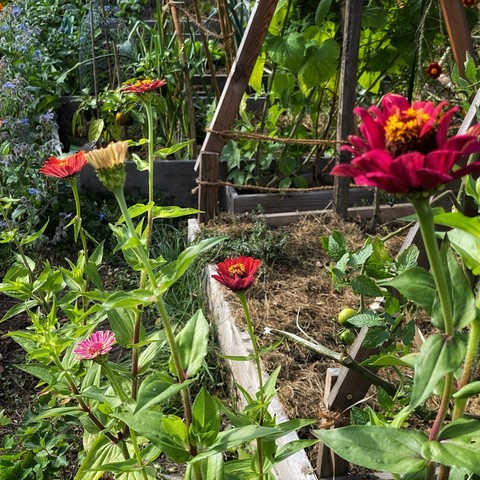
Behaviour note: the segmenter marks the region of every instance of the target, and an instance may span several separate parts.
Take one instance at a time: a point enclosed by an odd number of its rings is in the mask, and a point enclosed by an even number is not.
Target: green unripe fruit
[[[343,344],[348,345],[352,345],[354,342],[356,338],[355,334],[350,330],[348,329],[344,329],[339,335],[339,339]]]
[[[338,322],[343,326],[347,327],[351,326],[348,320],[353,317],[357,315],[357,311],[352,308],[343,308],[338,315]]]

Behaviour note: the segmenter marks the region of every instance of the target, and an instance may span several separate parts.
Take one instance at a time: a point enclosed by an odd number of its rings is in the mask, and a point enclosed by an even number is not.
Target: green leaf
[[[132,152],[131,157],[132,159],[136,165],[138,171],[147,171],[149,167],[148,161],[142,159],[138,154]]]
[[[384,354],[373,356],[362,362],[362,365],[377,366],[402,366],[406,367],[413,368],[418,357],[418,353],[413,353],[400,358],[393,355]]]
[[[331,5],[333,0],[320,0],[316,11],[315,18],[315,25],[322,28],[322,24],[325,19],[330,11]]]
[[[266,60],[266,54],[263,50],[257,57],[256,61],[249,79],[249,84],[254,90],[257,94],[262,91],[263,81],[264,68]]]
[[[270,38],[267,44],[268,54],[274,62],[278,64],[281,67],[294,71],[298,70],[301,66],[305,50],[305,39],[303,33],[291,33],[285,37],[283,36],[278,36]]]
[[[453,228],[457,228],[477,236],[480,236],[480,217],[468,217],[460,212],[445,212],[440,214],[436,214],[434,217],[434,221],[435,223]]]
[[[448,337],[442,334],[438,333],[429,337],[424,343],[421,348],[420,353],[415,365],[415,373],[409,408],[411,410],[422,404],[430,395],[439,381],[448,373],[455,372],[462,362],[465,354],[465,345],[462,340],[456,337]]]
[[[138,392],[137,403],[135,410],[135,414],[153,405],[159,404],[174,396],[187,387],[193,380],[188,380],[183,383],[177,383],[174,379],[164,372],[149,374],[141,384]]]
[[[476,395],[480,393],[480,381],[474,381],[464,386],[459,390],[452,395],[454,399],[464,399],[469,398]]]
[[[363,247],[356,252],[351,255],[349,261],[349,265],[356,266],[363,265],[370,257],[373,253],[373,247],[371,243],[369,243]]]
[[[201,310],[198,310],[191,318],[175,338],[175,340],[184,371],[185,377],[189,378],[197,374],[202,366],[205,357],[208,351],[209,325]],[[172,357],[170,357],[169,366],[170,370],[175,374],[177,374],[174,362]]]
[[[366,348],[376,348],[382,346],[385,342],[389,340],[390,336],[390,332],[384,328],[370,328],[368,331],[362,344]]]
[[[401,273],[397,276],[389,280],[380,282],[382,286],[391,286],[395,288],[405,297],[409,300],[419,305],[429,314],[431,315],[436,295],[436,290],[435,283],[431,274],[421,267],[413,267]]]
[[[385,11],[381,6],[373,5],[369,5],[364,8],[362,14],[362,28],[368,28],[379,29],[384,28],[387,24],[387,17]]]
[[[196,441],[196,445],[202,447],[201,450],[208,448],[215,441],[220,430],[220,415],[218,406],[214,400],[204,387],[202,388],[195,398],[192,409],[192,423],[190,427],[190,434]]]
[[[274,459],[274,463],[277,464],[286,459],[292,455],[303,449],[308,448],[319,442],[315,439],[309,439],[307,440],[295,440],[291,441],[279,448],[276,452]]]
[[[368,277],[363,275],[359,275],[351,281],[350,285],[354,292],[358,294],[370,297],[382,296],[382,292],[374,281]]]
[[[80,415],[84,413],[79,407],[58,407],[56,408],[51,408],[45,411],[38,415],[34,416],[31,420],[36,421],[48,418],[57,417],[67,415],[72,415],[76,416]]]
[[[476,235],[468,233],[459,229],[455,229],[448,232],[448,237],[451,245],[461,258],[467,267],[471,270],[474,275],[480,275],[480,237]]]
[[[360,425],[324,430],[314,430],[313,434],[339,455],[351,463],[371,469],[401,474],[418,472],[426,468],[427,462],[419,453],[423,445],[428,441],[428,437],[421,432],[412,430],[404,430],[379,426],[366,426]]]
[[[152,214],[154,219],[161,218],[176,218],[191,215],[195,215],[201,212],[200,210],[193,208],[183,208],[175,206],[154,206]]]
[[[418,247],[416,245],[412,244],[402,252],[398,256],[395,262],[395,269],[397,273],[401,273],[411,268],[416,267],[417,262],[419,253]]]
[[[451,423],[441,431],[438,442],[431,441],[422,446],[422,455],[429,460],[444,465],[465,469],[476,474],[480,474],[480,421],[476,420],[471,420],[461,419]]]
[[[299,70],[298,75],[299,83],[303,91],[307,91],[312,88],[317,87],[326,82],[335,75],[338,67],[338,60],[340,52],[340,48],[337,42],[333,39],[327,39],[317,48],[311,47],[307,52],[307,58]]]
[[[118,308],[133,308],[141,306],[146,306],[156,301],[156,297],[152,291],[144,289],[138,289],[128,292],[118,291],[108,296],[102,304],[102,308],[107,311]]]
[[[347,253],[348,249],[347,243],[345,238],[341,232],[335,231],[328,237],[321,237],[322,247],[325,251],[333,260],[338,261]]]
[[[177,260],[165,265],[160,271],[159,280],[160,282],[159,293],[163,293],[183,275],[193,261],[201,254],[223,241],[227,237],[217,237],[203,240],[197,244],[188,247],[178,256]]]
[[[185,141],[177,143],[174,145],[160,149],[153,153],[156,157],[157,156],[164,158],[173,154],[185,148],[191,144],[192,144],[194,140],[190,139]]]
[[[107,311],[107,316],[112,330],[115,335],[116,342],[122,346],[126,347],[132,345],[134,334],[134,326],[135,320],[133,311],[125,309],[113,309]],[[143,326],[142,328],[142,336],[143,334]]]
[[[50,385],[54,382],[55,378],[51,372],[52,368],[48,365],[32,363],[30,364],[16,364],[15,366],[21,370],[24,371],[37,378],[49,385]]]
[[[104,126],[104,120],[100,118],[101,119],[93,119],[91,120],[88,132],[88,141],[91,142],[96,143],[100,137],[102,133]]]
[[[25,245],[33,242],[37,239],[43,234],[45,230],[48,225],[49,221],[47,221],[40,230],[31,235],[25,236],[20,240],[20,245]]]
[[[365,327],[384,326],[385,322],[379,315],[373,312],[368,312],[359,314],[349,318],[348,323],[358,328]]]

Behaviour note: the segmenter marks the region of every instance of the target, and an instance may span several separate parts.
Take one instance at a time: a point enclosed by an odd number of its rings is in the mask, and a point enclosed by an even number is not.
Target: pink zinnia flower
[[[57,178],[69,178],[79,173],[83,169],[87,162],[83,151],[62,158],[50,157],[39,170],[41,174]]]
[[[228,288],[235,292],[247,290],[255,281],[255,274],[261,264],[260,260],[249,257],[240,256],[232,259],[226,259],[217,265],[217,274],[211,277],[215,279]]]
[[[349,136],[351,146],[343,147],[352,152],[355,157],[350,164],[337,165],[331,172],[335,175],[353,177],[356,184],[377,187],[389,193],[405,194],[419,192],[429,192],[454,179],[480,169],[480,162],[452,171],[454,165],[465,155],[480,151],[480,144],[474,135],[460,135],[447,139],[447,134],[453,115],[459,108],[455,107],[441,113],[447,102],[441,102],[437,105],[431,102],[415,102],[410,104],[406,98],[396,94],[389,94],[383,97],[380,108],[373,106],[368,109],[357,108],[353,111],[359,115],[362,121],[360,128],[361,136]]]
[[[125,85],[121,89],[123,93],[130,93],[139,94],[146,93],[154,91],[160,87],[166,85],[167,82],[164,80],[156,80],[146,79],[144,80],[140,80],[132,84]]]
[[[107,354],[111,350],[112,346],[115,342],[115,337],[114,333],[108,330],[103,331],[99,331],[92,333],[89,337],[78,344],[74,351],[78,360],[92,360]]]

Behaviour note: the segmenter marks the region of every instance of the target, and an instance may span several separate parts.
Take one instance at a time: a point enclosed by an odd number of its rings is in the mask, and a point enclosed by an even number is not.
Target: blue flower
[[[29,120],[26,118],[22,118],[21,121],[21,125],[24,126],[29,126]]]
[[[3,229],[7,228],[7,224],[6,222],[2,220],[1,222],[0,220],[0,228]]]
[[[29,188],[28,193],[31,195],[39,195],[40,193],[40,191],[38,189],[34,188]]]
[[[41,57],[42,55],[41,51],[37,49],[35,50],[34,51],[33,56],[34,58]]]
[[[20,6],[15,6],[12,10],[12,12],[10,12],[14,15],[17,15],[21,13],[21,9],[22,10]]]
[[[54,113],[51,111],[49,111],[44,114],[40,115],[40,121],[49,122],[53,120],[54,118]]]
[[[107,221],[107,217],[106,213],[100,210],[98,213],[98,217],[101,222],[103,222]]]
[[[7,89],[7,88],[11,89],[15,89],[16,87],[14,83],[10,82],[5,82],[2,86],[2,88]]]

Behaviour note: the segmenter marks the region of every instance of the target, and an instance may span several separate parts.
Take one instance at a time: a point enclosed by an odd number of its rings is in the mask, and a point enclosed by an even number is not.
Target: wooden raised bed
[[[303,211],[321,210],[330,208],[333,196],[333,189],[320,190],[301,192],[273,193],[249,193],[241,194],[232,187],[228,186],[224,188],[222,195],[222,205],[225,210],[234,213],[244,213],[252,211],[256,209],[260,206],[264,213],[273,213]],[[349,207],[360,206],[373,203],[373,189],[365,188],[351,188],[349,195]]]

